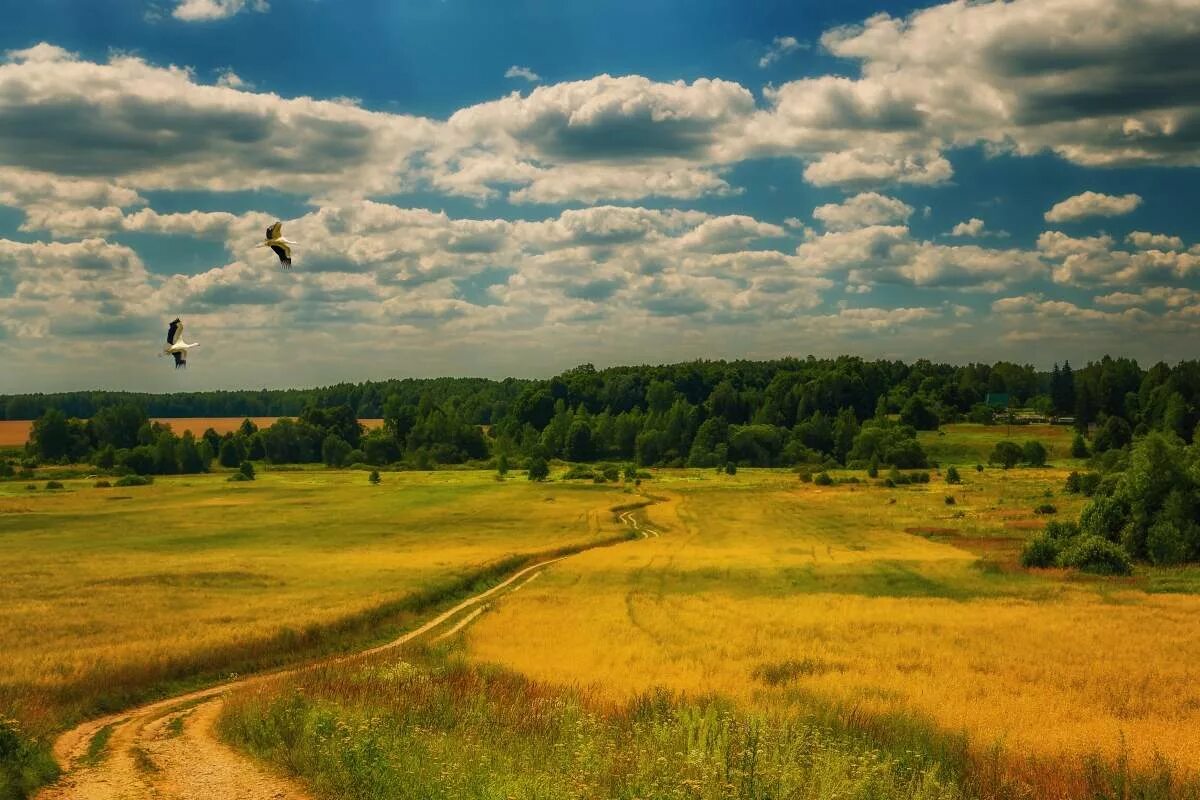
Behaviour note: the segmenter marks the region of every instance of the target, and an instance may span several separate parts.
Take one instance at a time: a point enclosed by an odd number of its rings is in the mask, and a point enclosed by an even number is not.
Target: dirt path
[[[500,583],[461,602],[390,642],[353,654],[328,658],[283,670],[249,676],[149,704],[81,724],[59,736],[54,745],[54,755],[64,770],[63,778],[37,795],[37,800],[309,800],[310,796],[298,782],[275,774],[224,745],[215,735],[214,727],[227,692],[277,677],[400,647],[458,618],[439,638],[449,637],[473,621],[486,607],[485,601],[507,591],[516,591],[563,557],[548,559],[519,570]],[[646,538],[660,534],[636,519],[632,511],[624,511],[617,519]],[[108,736],[103,747],[92,746]]]

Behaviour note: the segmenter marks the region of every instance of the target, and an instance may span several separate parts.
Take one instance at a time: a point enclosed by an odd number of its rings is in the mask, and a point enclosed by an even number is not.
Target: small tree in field
[[[1022,448],[1014,442],[1008,441],[1002,441],[997,443],[989,457],[989,463],[996,463],[1001,465],[1004,469],[1008,469],[1016,465],[1022,460],[1024,454]]]
[[[547,462],[543,458],[534,456],[529,462],[528,475],[529,480],[534,481],[542,481],[549,477],[549,468]]]
[[[381,480],[380,474],[378,470],[372,470],[369,476],[369,481],[372,485],[376,485],[380,484]]]
[[[497,460],[497,472],[500,477],[505,477],[509,470],[509,463],[507,455],[502,453]]]
[[[1076,433],[1072,443],[1071,454],[1073,458],[1087,458],[1090,454],[1085,439],[1080,433]]]
[[[724,470],[727,475],[735,475],[737,471],[737,465],[733,462],[727,462],[725,466]]]
[[[959,472],[955,466],[951,466],[947,469],[946,476],[946,484],[960,484],[962,481]]]
[[[239,472],[245,480],[255,480],[255,471],[252,461],[246,460],[241,463],[239,468]]]
[[[1023,445],[1022,452],[1022,457],[1025,462],[1031,466],[1040,467],[1045,465],[1047,457],[1047,453],[1046,449],[1039,441],[1033,440],[1029,440]]]

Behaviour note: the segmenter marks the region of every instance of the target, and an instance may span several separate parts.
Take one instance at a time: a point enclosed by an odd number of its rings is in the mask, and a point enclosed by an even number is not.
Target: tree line
[[[1161,429],[1189,442],[1197,421],[1200,369],[1196,361],[1142,370],[1133,360],[1104,358],[1075,371],[1066,363],[1046,373],[1013,363],[955,365],[915,362],[807,358],[766,361],[700,361],[669,365],[617,367],[601,370],[585,364],[546,380],[416,379],[339,385],[306,390],[139,395],[116,393],[74,393],[0,398],[7,413],[42,408],[30,453],[48,461],[90,460],[145,470],[149,448],[160,452],[154,470],[172,470],[167,449],[178,450],[176,472],[195,466],[190,449],[230,467],[251,458],[277,463],[325,462],[330,465],[405,463],[419,468],[497,458],[632,461],[642,465],[779,466],[798,464],[925,466],[926,460],[914,433],[954,420],[992,421],[999,410],[985,400],[1003,394],[1013,403],[1073,417],[1082,430],[1095,422],[1097,450],[1125,447],[1135,436]],[[149,421],[149,415],[210,416],[235,409],[233,416],[270,411],[294,415],[260,431],[251,424],[223,437],[211,432],[189,443]],[[366,432],[357,421],[368,416],[384,420],[382,428]]]

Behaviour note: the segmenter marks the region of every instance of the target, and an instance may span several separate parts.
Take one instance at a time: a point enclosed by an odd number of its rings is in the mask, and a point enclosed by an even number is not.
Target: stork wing
[[[182,338],[183,324],[178,318],[170,323],[167,335],[167,342],[169,345],[173,345]]]
[[[281,265],[284,269],[290,269],[292,264],[290,248],[287,244],[280,243],[270,245],[272,250],[279,258]]]
[[[282,222],[278,221],[267,229],[266,236],[267,240],[277,239],[281,236]]]
[[[182,366],[186,366],[186,350],[179,350],[171,352],[174,358],[176,369]]]

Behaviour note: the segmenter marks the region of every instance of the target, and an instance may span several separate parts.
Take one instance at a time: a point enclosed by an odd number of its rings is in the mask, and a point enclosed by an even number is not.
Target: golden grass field
[[[1031,509],[1062,484],[1062,469],[967,470],[960,488],[942,482],[889,489],[856,485],[816,487],[783,472],[744,471],[733,477],[684,470],[658,475],[652,491],[665,499],[646,514],[663,536],[629,547],[583,553],[555,568],[527,591],[503,601],[469,630],[466,643],[473,659],[501,663],[537,679],[588,684],[617,700],[658,685],[695,693],[715,692],[769,709],[815,699],[855,708],[855,715],[915,714],[948,731],[964,731],[980,754],[1000,748],[1008,768],[1043,786],[1082,755],[1126,753],[1139,769],[1161,755],[1186,774],[1200,771],[1200,595],[1149,593],[1146,574],[1127,580],[1074,580],[1054,570],[1031,574],[1016,567],[1016,553],[1027,532],[1043,524]],[[1054,491],[1060,513],[1077,514],[1080,501]]]
[[[422,589],[438,585],[511,554],[532,553],[594,540],[620,531],[607,509],[628,497],[615,489],[495,481],[492,475],[478,472],[386,473],[380,486],[370,486],[365,473],[318,470],[261,473],[254,483],[230,484],[219,474],[158,479],[151,487],[96,489],[90,481],[65,481],[66,491],[25,491],[24,481],[0,484],[0,710],[14,701],[22,720],[34,730],[48,730],[81,713],[121,705],[146,688],[197,674],[226,675],[232,664],[251,662],[298,647],[311,627],[334,623]]]
[[[158,422],[168,424],[176,434],[181,435],[188,430],[198,437],[211,426],[218,434],[237,431],[246,417],[179,417],[177,418],[153,418]],[[16,447],[24,445],[28,440],[33,421],[21,420],[0,420],[0,447]],[[280,417],[249,417],[260,428],[265,428],[274,423]],[[374,429],[382,426],[383,419],[363,419],[358,421],[368,429]]]

